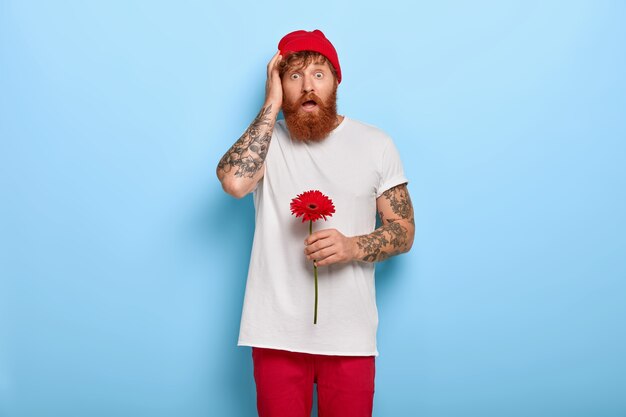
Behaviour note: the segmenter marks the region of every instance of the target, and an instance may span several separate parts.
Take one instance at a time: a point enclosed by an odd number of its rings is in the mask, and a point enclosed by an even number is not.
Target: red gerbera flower
[[[290,205],[291,211],[296,217],[302,216],[302,222],[309,220],[309,235],[312,235],[312,223],[317,220],[332,216],[335,210],[332,200],[317,190],[311,190],[298,195],[292,200]],[[315,303],[314,306],[314,324],[318,323],[317,322],[318,288],[318,280],[317,265],[314,260]]]
[[[302,216],[302,222],[308,221],[315,221],[323,218],[325,221],[327,216],[331,217],[335,210],[332,200],[317,190],[311,190],[298,195],[298,196],[291,201],[291,212],[297,217]]]

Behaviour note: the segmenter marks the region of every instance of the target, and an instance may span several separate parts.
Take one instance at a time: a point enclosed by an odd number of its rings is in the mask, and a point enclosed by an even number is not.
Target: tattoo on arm
[[[384,216],[383,211],[379,211],[379,215],[381,220],[381,227],[369,234],[357,237],[356,243],[362,255],[361,260],[367,262],[372,262],[381,261],[398,254],[408,251],[412,243],[412,232],[409,234],[409,224],[414,226],[413,207],[405,184],[391,188],[382,195],[386,200],[397,218],[388,218]]]
[[[406,185],[403,184],[392,188],[384,192],[382,195],[389,203],[394,214],[400,218],[408,220],[412,224],[414,224],[414,220],[413,209]],[[382,213],[381,214],[381,222],[383,222]]]
[[[388,224],[384,225],[367,235],[360,236],[357,241],[358,248],[366,255],[361,258],[363,261],[370,262],[382,261],[394,255],[402,252],[406,244],[408,231],[406,227],[395,221],[391,220]]]
[[[261,169],[267,155],[272,132],[275,122],[275,118],[271,117],[272,104],[262,108],[259,113],[251,124],[242,135],[224,155],[221,159],[217,168],[228,174],[233,168],[237,168],[233,175],[237,177],[251,178]]]

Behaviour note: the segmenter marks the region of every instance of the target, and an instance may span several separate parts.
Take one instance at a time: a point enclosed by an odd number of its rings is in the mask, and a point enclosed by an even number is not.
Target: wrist
[[[271,112],[274,113],[278,114],[279,111],[282,104],[283,103],[279,100],[270,98],[266,98],[263,107],[265,108],[269,107],[271,104]]]
[[[358,243],[358,236],[354,236],[349,238],[350,246],[350,251],[351,261],[357,260],[361,259],[359,257],[359,247],[357,241]]]

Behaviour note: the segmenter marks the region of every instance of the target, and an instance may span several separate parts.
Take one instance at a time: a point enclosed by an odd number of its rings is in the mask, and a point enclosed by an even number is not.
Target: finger
[[[277,51],[276,53],[271,59],[268,63],[267,68],[268,76],[273,70],[277,69],[277,62],[280,58],[280,51]]]
[[[320,261],[317,261],[316,263],[318,267],[322,266],[326,266],[337,263],[341,261],[340,257],[336,254],[334,254]]]
[[[319,240],[319,239],[323,239],[331,236],[335,233],[335,229],[325,229],[313,233],[305,239],[305,244],[308,245],[312,244]]]
[[[332,248],[326,248],[314,252],[308,255],[307,254],[307,259],[311,260],[315,260],[319,261],[324,259],[335,254],[336,251]]]
[[[331,239],[329,238],[324,238],[317,241],[313,244],[305,246],[304,252],[305,254],[309,254],[322,249],[332,246],[335,242]]]
[[[271,61],[270,62],[271,68],[274,69],[278,69],[278,64],[282,57],[279,50],[277,53],[273,56]]]
[[[279,66],[281,59],[282,59],[280,55],[279,55],[278,59],[275,62],[273,66],[273,71],[277,76],[279,73]]]
[[[272,57],[269,62],[269,64],[270,64],[278,59],[279,56],[280,58],[280,50],[278,50]]]

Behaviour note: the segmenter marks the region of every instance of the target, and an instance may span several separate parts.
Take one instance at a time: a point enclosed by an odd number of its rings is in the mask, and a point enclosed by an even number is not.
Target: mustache
[[[316,104],[320,106],[324,106],[324,101],[318,96],[315,93],[311,92],[305,94],[298,100],[297,105],[300,106],[304,103],[311,100],[315,101]]]

